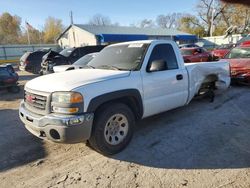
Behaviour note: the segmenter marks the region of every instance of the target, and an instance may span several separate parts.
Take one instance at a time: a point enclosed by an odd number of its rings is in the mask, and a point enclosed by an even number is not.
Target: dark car
[[[55,72],[53,70],[54,65],[55,66],[62,65],[70,65],[72,64],[80,58],[90,53],[98,52],[102,50],[105,46],[103,45],[100,45],[96,46],[89,46],[73,48],[68,48],[63,50],[59,53],[52,51],[49,52],[43,56],[43,59],[41,65],[42,68],[40,73],[43,74],[47,74]]]
[[[204,62],[210,61],[212,60],[212,56],[210,52],[209,52],[205,49],[201,47],[196,47],[192,48],[181,48],[180,50],[183,57],[185,63],[198,62],[202,62],[206,61]]]
[[[189,44],[181,44],[180,43],[179,48],[188,48],[201,47],[199,45],[195,44],[191,44],[193,43]]]
[[[20,89],[17,82],[19,77],[17,73],[15,71],[13,67],[9,64],[5,65],[1,65],[0,68],[0,89],[4,89],[5,88],[10,92],[11,92],[15,93],[20,91]]]
[[[32,52],[28,52],[24,53],[22,57],[20,58],[19,69],[25,71],[30,72],[36,74],[38,74],[40,72],[41,66],[42,58],[47,52],[48,54],[49,49],[45,49],[43,50],[39,50]]]

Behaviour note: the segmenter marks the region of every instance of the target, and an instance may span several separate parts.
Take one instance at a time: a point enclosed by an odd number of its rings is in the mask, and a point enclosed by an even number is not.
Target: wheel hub
[[[116,114],[111,117],[110,117],[105,126],[104,134],[105,138],[105,139],[108,143],[112,145],[116,145],[123,141],[126,136],[127,136],[128,128],[128,121],[126,117],[122,114]]]

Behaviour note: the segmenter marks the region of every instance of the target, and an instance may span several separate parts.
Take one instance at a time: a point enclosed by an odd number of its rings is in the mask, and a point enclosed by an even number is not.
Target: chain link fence
[[[40,44],[38,45],[0,45],[0,63],[9,62],[17,62],[24,53],[28,51],[31,52],[41,49],[45,49],[43,48],[49,49],[49,48],[55,51],[60,51],[61,49],[61,47],[59,45],[55,44]]]

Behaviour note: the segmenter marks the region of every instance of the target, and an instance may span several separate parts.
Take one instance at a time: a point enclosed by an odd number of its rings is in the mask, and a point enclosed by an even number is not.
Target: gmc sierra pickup
[[[133,128],[137,120],[172,109],[183,106],[188,104],[194,96],[215,89],[226,89],[230,84],[230,77],[229,64],[226,62],[213,62],[193,63],[185,64],[176,43],[172,41],[147,40],[122,43],[111,45],[102,50],[97,57],[92,60],[86,68],[47,75],[36,78],[28,82],[25,86],[25,93],[24,100],[20,103],[19,115],[28,130],[39,138],[47,139],[55,142],[70,143],[88,141],[93,148],[102,153],[107,155],[117,153],[126,147],[131,139],[133,134]]]

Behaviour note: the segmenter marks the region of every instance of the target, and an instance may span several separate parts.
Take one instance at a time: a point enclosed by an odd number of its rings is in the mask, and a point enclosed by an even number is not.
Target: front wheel
[[[109,103],[100,108],[97,112],[91,136],[89,140],[90,145],[95,149],[101,153],[105,155],[110,155],[115,154],[119,152],[125,148],[129,143],[132,137],[133,133],[133,128],[135,123],[135,119],[133,113],[127,105],[120,103],[112,104],[114,103]]]

